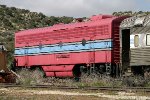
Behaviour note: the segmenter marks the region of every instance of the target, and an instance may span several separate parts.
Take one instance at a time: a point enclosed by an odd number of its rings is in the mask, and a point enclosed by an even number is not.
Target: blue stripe
[[[39,46],[29,47],[27,48],[28,47],[24,48],[16,48],[15,51],[15,55],[34,55],[41,54],[50,53],[48,54],[57,53],[73,52],[85,51],[89,51],[103,49],[110,49],[112,46],[112,41],[110,40],[106,40],[102,41],[88,41],[84,47],[81,42],[73,43],[64,43],[62,47],[61,48],[58,44],[56,45],[43,45],[42,48]]]

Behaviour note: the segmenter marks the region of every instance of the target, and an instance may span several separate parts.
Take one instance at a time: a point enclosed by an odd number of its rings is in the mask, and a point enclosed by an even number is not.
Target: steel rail
[[[94,86],[96,87],[88,86],[80,86],[82,87],[78,86],[79,87],[75,86],[69,86],[55,85],[25,85],[11,84],[0,84],[0,87],[6,88],[15,87],[31,88],[43,88],[54,89],[58,89],[73,90],[94,90],[101,91],[99,90],[104,91],[127,91],[142,92],[150,92],[150,87],[98,87]]]

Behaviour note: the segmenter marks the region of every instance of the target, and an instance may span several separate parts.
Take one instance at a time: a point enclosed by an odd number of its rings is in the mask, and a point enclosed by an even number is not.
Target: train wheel
[[[75,65],[73,69],[73,73],[75,81],[79,81],[80,80],[82,67],[78,65]]]
[[[100,65],[99,67],[99,71],[97,71],[101,74],[104,74],[105,72],[105,65]]]

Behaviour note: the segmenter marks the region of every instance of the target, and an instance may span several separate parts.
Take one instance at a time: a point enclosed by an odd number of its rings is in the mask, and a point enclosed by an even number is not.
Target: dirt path
[[[114,99],[126,99],[124,100],[128,99],[145,100],[150,100],[150,96],[146,95],[148,96],[141,95],[140,97],[138,94],[132,93],[120,92],[113,94],[104,93],[98,92],[92,93],[94,92],[88,92],[84,91],[84,93],[80,91],[81,92],[73,91],[57,90],[51,90],[37,89],[33,90],[29,89],[11,88],[0,88],[0,95],[1,97],[4,93],[7,96],[11,96],[16,95],[14,96],[18,95],[18,97],[21,96],[23,97],[24,95],[26,96],[30,95],[29,96],[33,95],[31,96],[37,96],[37,95],[41,96],[52,95],[56,95],[61,97],[62,96],[66,96],[66,98],[69,97],[73,96],[74,97],[80,97],[76,99],[73,100],[75,100],[79,99],[79,98],[84,96],[86,98],[82,99],[85,100],[83,99],[89,100],[93,97],[94,98],[96,98],[96,100],[100,99],[101,100],[100,98],[105,98],[102,100],[108,99],[112,100],[112,99],[116,100]],[[70,98],[66,100],[71,100],[71,98]],[[86,99],[87,96],[87,98],[90,97],[89,99]],[[61,100],[61,99],[62,98],[58,99]],[[63,97],[62,99],[64,99]],[[39,98],[38,100],[40,100]],[[58,100],[57,98],[56,100]]]

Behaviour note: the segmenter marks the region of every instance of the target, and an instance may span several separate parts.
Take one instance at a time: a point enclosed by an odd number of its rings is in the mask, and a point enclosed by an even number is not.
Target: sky
[[[41,12],[46,15],[49,16],[62,16],[79,17],[88,17],[93,15],[104,14],[112,14],[113,12],[124,11],[150,11],[150,0],[0,0],[0,4],[2,5],[6,5],[9,7],[15,7],[23,9],[27,9],[34,12]]]

